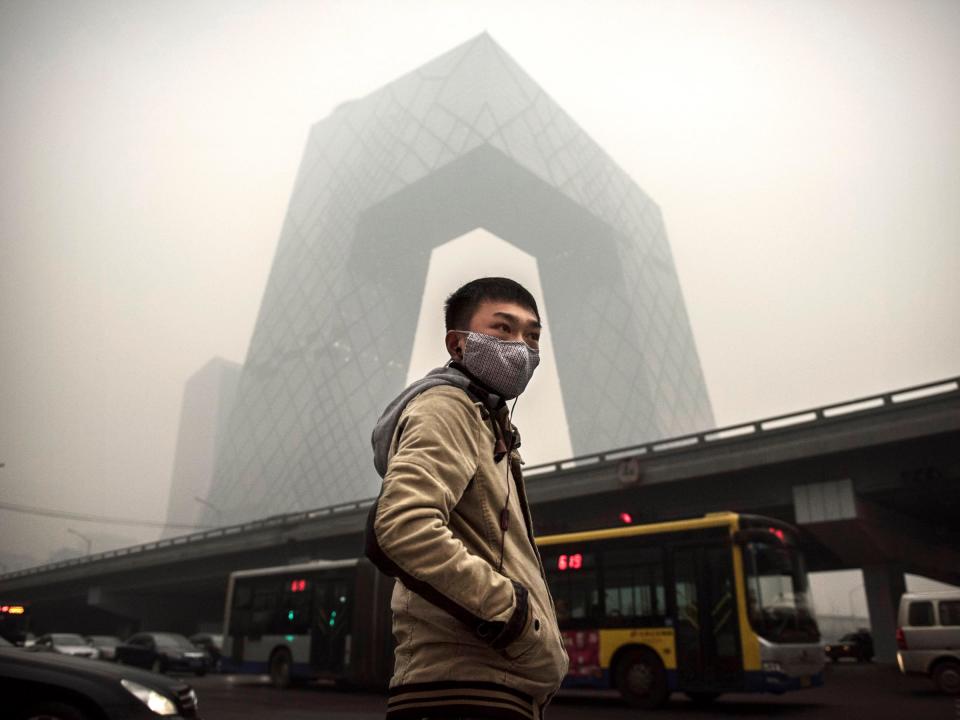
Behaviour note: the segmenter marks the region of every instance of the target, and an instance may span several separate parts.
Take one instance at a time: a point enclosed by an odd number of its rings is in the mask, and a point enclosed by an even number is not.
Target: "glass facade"
[[[369,435],[380,412],[404,386],[431,249],[476,228],[484,228],[537,258],[573,449],[582,454],[713,427],[712,412],[659,208],[486,33],[363,98],[345,103],[311,129],[241,377],[224,447],[219,456],[210,501],[224,517],[205,517],[205,522],[233,522],[375,496],[380,481],[373,469]]]

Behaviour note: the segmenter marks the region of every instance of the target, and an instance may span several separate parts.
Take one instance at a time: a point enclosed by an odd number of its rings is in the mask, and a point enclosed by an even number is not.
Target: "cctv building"
[[[485,33],[365,97],[345,104],[311,128],[217,462],[206,523],[233,522],[375,496],[380,489],[368,438],[380,412],[405,385],[432,250],[479,227],[536,258],[572,450],[580,455],[713,427],[712,413],[660,209],[566,113]]]

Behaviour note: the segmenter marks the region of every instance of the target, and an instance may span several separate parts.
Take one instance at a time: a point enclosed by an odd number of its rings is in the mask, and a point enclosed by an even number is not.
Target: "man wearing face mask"
[[[541,325],[535,300],[525,288],[507,278],[481,278],[464,285],[447,299],[445,345],[451,361],[405,389],[385,410],[372,435],[376,467],[383,478],[383,488],[368,517],[365,553],[383,572],[398,579],[392,596],[393,630],[397,644],[387,712],[388,720],[503,718],[510,720],[538,720],[566,673],[568,661],[535,540],[520,467],[519,438],[507,403],[522,394],[539,362],[538,347]]]

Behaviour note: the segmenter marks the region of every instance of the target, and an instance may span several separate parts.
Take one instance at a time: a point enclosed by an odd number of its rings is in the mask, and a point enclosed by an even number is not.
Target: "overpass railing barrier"
[[[8,580],[37,574],[54,570],[88,564],[107,559],[135,555],[160,549],[200,543],[209,540],[275,526],[288,526],[332,514],[361,510],[371,505],[375,498],[356,500],[309,511],[302,511],[278,515],[228,526],[213,528],[199,532],[84,556],[7,573],[0,576],[0,580]]]
[[[829,422],[848,415],[926,399],[960,391],[960,376],[858,399],[673,438],[650,442],[533,466],[524,469],[524,476],[536,476],[615,460],[689,450],[720,442],[736,440],[745,436],[783,430],[810,423]],[[367,498],[311,510],[288,513],[118,549],[12,572],[0,576],[0,580],[7,580],[90,563],[112,558],[129,556],[175,546],[188,545],[274,526],[287,526],[337,514],[362,510],[371,505],[376,498]]]
[[[668,452],[694,449],[708,444],[776,431],[810,423],[828,422],[835,418],[919,400],[950,393],[960,392],[960,376],[884,393],[754,421],[662,440],[654,441],[537,465],[524,469],[524,476],[534,476],[576,468],[586,465]]]

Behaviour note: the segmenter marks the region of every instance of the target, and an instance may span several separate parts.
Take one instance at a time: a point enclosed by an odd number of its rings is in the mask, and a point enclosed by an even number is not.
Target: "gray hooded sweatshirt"
[[[455,365],[448,365],[431,370],[425,377],[412,383],[387,406],[374,428],[371,439],[374,455],[374,464],[379,476],[385,477],[387,470],[388,456],[397,424],[408,403],[421,393],[432,387],[443,385],[450,385],[458,387],[473,394],[492,410],[504,402],[501,397],[482,388],[470,377]]]

